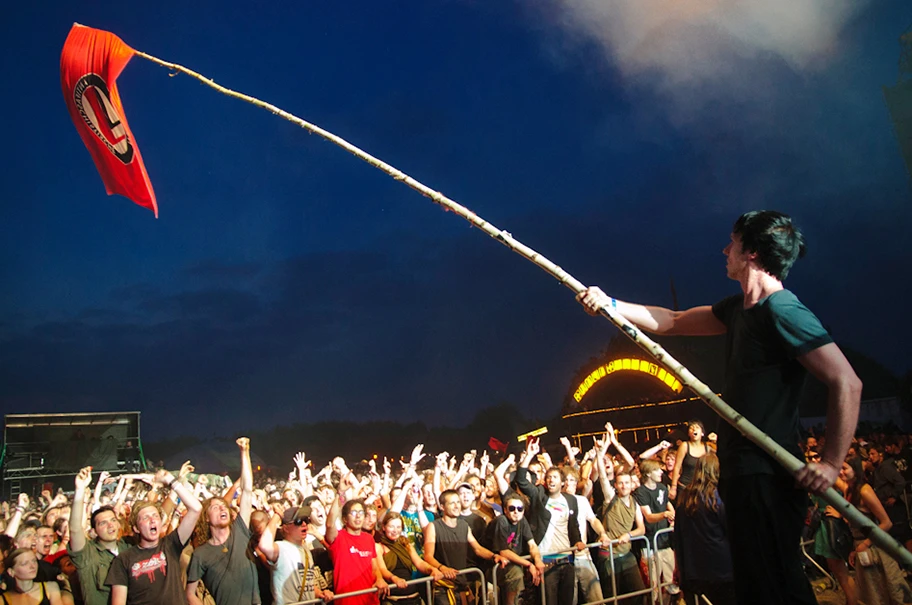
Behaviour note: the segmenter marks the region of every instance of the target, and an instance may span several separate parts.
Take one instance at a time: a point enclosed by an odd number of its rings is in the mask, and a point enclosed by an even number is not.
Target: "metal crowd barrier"
[[[416,579],[405,582],[407,586],[425,584],[426,594],[425,603],[428,605],[433,605],[433,579],[430,576]],[[344,598],[379,592],[377,587],[372,588],[349,592],[345,593],[335,594],[330,602]],[[479,574],[482,586],[486,588],[486,583],[484,574],[479,568],[466,568],[458,571],[457,575]],[[316,599],[295,602],[287,605],[316,605],[326,602],[322,599]],[[486,590],[480,590],[481,605],[487,605],[487,597]],[[397,588],[394,584],[390,584],[389,588]]]
[[[584,604],[588,605],[597,605],[605,603],[616,603],[620,600],[649,593],[653,594],[651,602],[655,605],[655,591],[665,585],[657,586],[651,573],[649,586],[645,589],[617,595],[616,575],[614,568],[614,561],[613,554],[614,546],[618,544],[618,540],[612,540],[608,547],[611,564],[612,576],[612,592],[616,594],[611,597]],[[630,542],[641,540],[645,542],[647,555],[651,557],[654,551],[648,540],[644,535],[631,538]],[[499,595],[496,568],[493,577],[493,587],[495,604],[499,603]],[[546,591],[545,587],[546,581],[543,573],[539,587],[541,595],[541,604],[545,605]],[[572,554],[579,552],[574,548],[550,553],[546,555]],[[601,542],[594,542],[586,545],[586,548],[602,547]],[[598,570],[598,556],[592,560]],[[673,528],[661,531],[673,531]],[[528,559],[528,555],[522,558]],[[598,580],[601,581],[601,575]]]

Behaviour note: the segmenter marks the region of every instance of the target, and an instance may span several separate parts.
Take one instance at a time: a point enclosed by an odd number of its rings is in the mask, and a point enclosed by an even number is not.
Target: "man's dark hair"
[[[453,489],[447,489],[440,493],[439,500],[439,506],[444,507],[446,497],[452,495],[456,496],[458,498],[459,496],[457,491]]]
[[[351,513],[351,509],[356,505],[361,505],[364,510],[364,501],[360,499],[347,500],[342,507],[341,512],[342,517],[347,517]]]
[[[748,212],[742,215],[735,221],[732,231],[741,238],[742,251],[757,253],[759,265],[769,274],[781,281],[785,279],[795,261],[806,253],[806,246],[804,238],[789,216],[777,211],[762,210]]]
[[[109,505],[105,505],[100,507],[92,513],[90,520],[90,528],[95,529],[96,518],[100,513],[111,511],[109,512],[115,513],[116,518],[116,512],[113,507]]]

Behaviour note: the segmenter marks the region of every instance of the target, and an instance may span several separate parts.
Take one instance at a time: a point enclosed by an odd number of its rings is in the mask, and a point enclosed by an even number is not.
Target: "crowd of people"
[[[458,459],[439,453],[432,468],[422,470],[423,447],[417,446],[401,470],[386,464],[352,471],[340,457],[314,475],[302,453],[296,459],[296,476],[274,492],[254,489],[247,438],[240,439],[242,476],[222,493],[202,481],[188,483],[189,469],[119,477],[113,494],[106,493],[104,477],[90,493],[91,468],[78,473],[73,500],[31,513],[28,498],[21,495],[5,528],[5,604],[112,603],[291,603],[310,599],[351,603],[419,602],[422,592],[408,579],[423,575],[432,578],[434,604],[468,603],[488,582],[460,570],[477,567],[499,582],[504,603],[533,601],[543,581],[547,605],[628,595],[626,600],[644,603],[652,586],[664,585],[670,599],[681,587],[687,596],[701,594],[715,604],[815,603],[797,546],[802,528],[808,526],[808,493],[819,494],[834,486],[884,530],[908,526],[906,503],[890,485],[896,474],[885,469],[888,451],[853,443],[864,385],[821,321],[783,283],[795,262],[808,251],[803,234],[785,213],[762,210],[743,213],[734,223],[724,250],[727,276],[738,283],[741,291],[714,303],[681,311],[618,300],[592,285],[576,297],[587,313],[607,316],[645,346],[642,333],[726,337],[723,395],[736,413],[753,427],[743,433],[726,423],[720,425],[716,448],[703,441],[703,426],[691,422],[687,441],[677,446],[670,468],[666,443],[635,459],[618,441],[610,424],[603,438],[579,452],[564,440],[567,461],[555,464],[532,437],[519,457],[495,462],[471,452]],[[909,589],[894,560],[856,527],[846,536],[838,511],[818,506],[815,541],[852,603],[911,603]],[[827,399],[827,440],[801,452],[798,403],[809,375],[823,383]],[[793,476],[747,436],[755,429],[796,457],[807,458]],[[587,554],[589,538],[597,545]]]
[[[427,599],[422,577],[431,579],[434,604],[470,603],[497,581],[499,604],[539,603],[542,580],[546,604],[588,603],[623,594],[622,602],[646,604],[651,589],[665,603],[704,594],[713,604],[736,603],[726,511],[718,492],[719,470],[715,437],[694,420],[681,443],[662,442],[642,452],[630,452],[620,443],[612,426],[581,451],[565,436],[554,458],[532,437],[522,452],[491,460],[486,453],[427,455],[419,444],[407,460],[361,461],[351,467],[339,456],[317,472],[302,451],[288,480],[253,479],[248,439],[237,439],[242,472],[232,486],[217,486],[186,462],[179,470],[111,476],[84,468],[76,475],[71,496],[62,491],[0,505],[3,559],[2,602],[9,605],[34,604],[287,604],[316,599],[357,603],[421,603]],[[849,541],[841,540],[839,513],[818,499],[812,507],[806,532],[845,592],[847,603],[911,603],[912,594],[895,560],[848,526]],[[882,436],[854,441],[836,487],[854,504],[902,542],[912,540],[904,490],[912,465],[909,439]],[[802,445],[809,460],[826,444],[812,436]],[[372,591],[358,596],[335,597],[360,590]],[[480,568],[484,577],[460,570]]]

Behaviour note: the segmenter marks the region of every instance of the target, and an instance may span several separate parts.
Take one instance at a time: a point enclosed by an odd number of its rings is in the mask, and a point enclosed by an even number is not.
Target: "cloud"
[[[777,88],[768,86],[785,68],[794,72],[814,70],[838,50],[840,33],[845,25],[868,5],[865,0],[767,0],[760,2],[741,0],[639,0],[635,2],[606,2],[602,0],[556,0],[538,7],[537,17],[558,31],[544,30],[551,49],[558,57],[569,49],[594,44],[626,79],[627,87],[648,89],[671,101],[679,120],[719,99],[734,99],[760,106],[777,96]]]

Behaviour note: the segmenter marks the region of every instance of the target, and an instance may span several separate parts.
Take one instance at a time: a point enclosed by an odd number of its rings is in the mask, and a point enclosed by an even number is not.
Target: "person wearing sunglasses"
[[[503,498],[504,514],[495,518],[493,533],[493,551],[498,553],[509,562],[506,568],[498,570],[499,575],[498,580],[502,590],[503,604],[508,605],[515,605],[518,597],[525,587],[524,575],[527,570],[534,586],[539,586],[544,569],[544,565],[529,524],[524,515],[527,500],[521,495],[515,492],[510,492]]]
[[[331,590],[321,588],[310,551],[306,546],[307,527],[312,511],[309,506],[283,508],[279,503],[273,506],[274,513],[260,539],[259,548],[272,566],[272,592],[275,605],[280,605],[318,598],[328,601],[332,600],[333,594]],[[276,530],[281,525],[283,540],[275,541]]]

